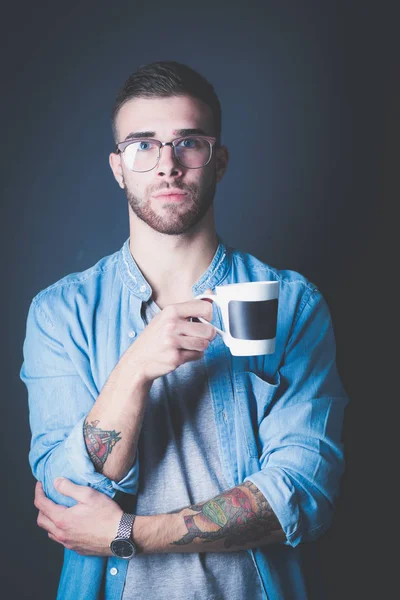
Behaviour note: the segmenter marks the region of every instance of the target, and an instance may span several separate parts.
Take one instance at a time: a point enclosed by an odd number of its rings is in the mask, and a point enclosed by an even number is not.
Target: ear
[[[221,181],[226,171],[228,165],[229,159],[229,154],[227,146],[222,146],[216,149],[216,168],[217,184]]]
[[[115,178],[120,187],[124,190],[124,181],[122,169],[121,159],[121,155],[113,152],[109,156],[109,163],[112,170]]]

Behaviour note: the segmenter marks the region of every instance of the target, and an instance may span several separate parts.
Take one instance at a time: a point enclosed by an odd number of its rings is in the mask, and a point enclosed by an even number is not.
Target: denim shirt
[[[315,540],[331,525],[344,466],[344,459],[341,439],[344,409],[348,400],[338,375],[335,358],[336,346],[330,314],[325,300],[315,285],[295,271],[274,269],[251,255],[228,247],[219,238],[219,244],[210,266],[192,288],[194,296],[218,285],[249,281],[280,280],[276,350],[270,355],[242,357],[232,356],[218,334],[204,354],[214,412],[222,471],[230,488],[251,480],[265,496],[277,517],[286,536],[286,541],[249,550],[258,573],[265,600],[301,600],[310,598],[302,553],[305,543]],[[112,497],[132,498],[131,511],[137,493],[140,455],[122,481],[113,481],[96,471],[86,449],[83,433],[83,423],[112,371],[123,354],[145,327],[140,308],[152,296],[152,290],[129,252],[129,238],[120,250],[82,272],[70,274],[37,294],[30,304],[20,377],[27,387],[32,437],[29,460],[34,477],[43,483],[45,494],[57,503],[70,506],[76,501],[58,493],[53,484],[55,477],[63,476],[78,484],[88,485]],[[121,600],[127,566],[123,559],[85,556],[66,549],[57,598],[63,600]],[[222,329],[219,309],[214,309],[213,324]]]

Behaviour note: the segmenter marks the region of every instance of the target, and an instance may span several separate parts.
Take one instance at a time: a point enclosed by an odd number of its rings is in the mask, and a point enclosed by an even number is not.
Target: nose
[[[166,176],[173,176],[178,177],[182,175],[183,171],[182,167],[175,157],[173,147],[170,145],[164,145],[160,150],[160,158],[157,167],[157,175],[161,177]]]

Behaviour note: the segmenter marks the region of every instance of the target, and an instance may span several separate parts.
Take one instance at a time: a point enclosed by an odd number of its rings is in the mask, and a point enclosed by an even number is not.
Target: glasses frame
[[[126,148],[133,143],[142,142],[148,142],[155,143],[158,147],[158,158],[156,164],[150,169],[143,171],[139,171],[129,168],[124,159],[126,167],[133,172],[143,173],[148,172],[157,167],[161,157],[161,149],[165,146],[172,146],[175,160],[184,168],[193,169],[203,168],[204,166],[208,165],[212,158],[214,146],[218,147],[217,142],[217,138],[211,136],[207,136],[194,134],[195,135],[188,135],[177,138],[169,142],[164,142],[151,138],[133,138],[120,142],[116,144],[116,154],[123,154]],[[194,138],[199,138],[208,141],[210,145],[210,155],[208,161],[203,165],[199,167],[188,167],[180,161],[176,153],[176,146],[182,141],[186,139],[191,139]]]

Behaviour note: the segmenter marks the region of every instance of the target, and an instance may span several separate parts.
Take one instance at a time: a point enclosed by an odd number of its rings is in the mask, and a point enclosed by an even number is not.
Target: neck
[[[215,228],[212,206],[197,227],[180,235],[169,235],[160,233],[152,229],[130,212],[130,251],[138,266],[152,288],[153,292],[153,298],[162,309],[161,304],[167,304],[192,299],[192,287],[209,266],[218,246],[218,238]]]

